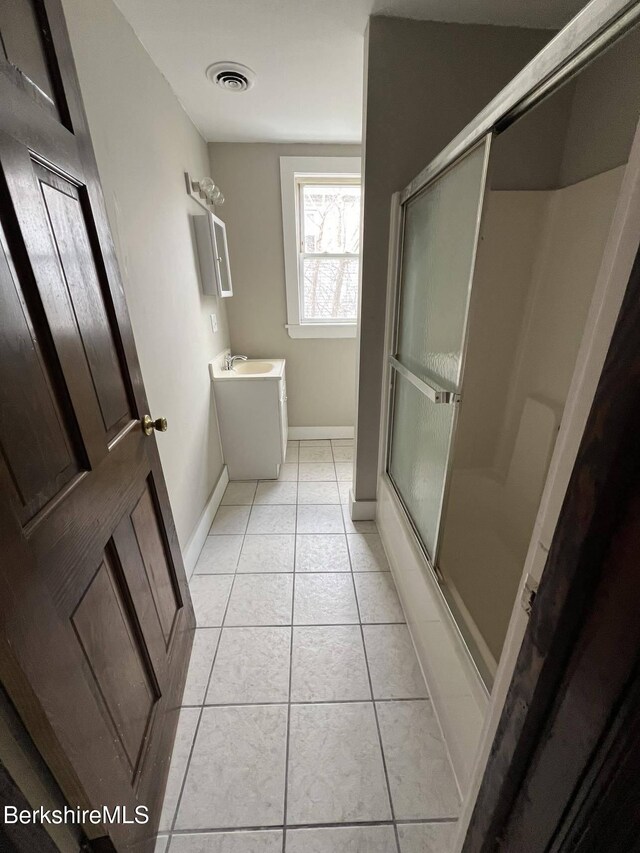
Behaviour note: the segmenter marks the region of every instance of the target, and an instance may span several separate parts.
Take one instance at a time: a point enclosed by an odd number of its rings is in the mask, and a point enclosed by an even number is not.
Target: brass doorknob
[[[142,420],[142,429],[147,436],[151,435],[154,430],[161,432],[167,431],[168,427],[167,419],[162,417],[154,420],[147,414],[145,414]]]

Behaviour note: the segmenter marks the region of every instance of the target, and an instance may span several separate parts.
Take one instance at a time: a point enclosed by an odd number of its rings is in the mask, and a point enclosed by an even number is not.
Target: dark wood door
[[[10,697],[70,803],[85,808],[127,806],[130,817],[138,804],[150,808],[150,824],[86,825],[89,836],[108,836],[117,850],[147,849],[158,819],[194,626],[192,609],[154,436],[145,436],[139,421],[148,409],[66,30],[59,0],[0,0],[0,592],[0,675]]]
[[[507,696],[464,844],[462,853],[638,853],[640,847],[640,584],[640,254],[638,250],[590,412]]]

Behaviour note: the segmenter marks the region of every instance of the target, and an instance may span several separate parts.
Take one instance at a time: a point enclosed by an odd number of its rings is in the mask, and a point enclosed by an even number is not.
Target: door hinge
[[[538,583],[532,576],[528,574],[525,580],[520,603],[527,616],[531,615],[532,610],[538,590]]]

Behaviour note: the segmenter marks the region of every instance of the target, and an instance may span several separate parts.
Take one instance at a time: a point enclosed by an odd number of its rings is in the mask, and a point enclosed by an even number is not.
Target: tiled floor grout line
[[[187,779],[205,707],[210,707],[205,704],[222,636],[223,628],[230,602],[237,573],[237,569],[244,542],[246,535],[246,528],[243,536],[243,540],[236,563],[236,569],[228,594],[224,612],[219,629],[219,633],[212,661],[196,726],[180,788],[180,792],[177,800],[175,810],[171,824],[170,834],[165,853],[169,853],[171,841],[182,800]],[[247,518],[247,525],[248,527],[249,518]]]
[[[199,573],[198,577],[225,577],[238,575],[243,576],[257,576],[276,575],[280,576],[290,574],[304,575],[315,574],[345,575],[351,573],[352,569],[346,570],[338,571],[334,570],[326,571],[317,570],[299,571],[290,570],[280,571],[265,571],[243,572],[239,571],[233,572],[213,572]],[[368,569],[353,570],[353,574],[390,574],[390,570]],[[265,535],[293,535],[297,537],[299,535],[342,535],[340,534],[262,534]]]
[[[204,629],[208,629],[223,628],[228,629],[257,628],[261,627],[268,628],[289,627],[289,623],[275,623],[271,624],[258,624],[236,625],[202,625],[197,627]],[[340,627],[357,626],[362,623],[356,622],[341,622],[339,623],[296,623],[293,627]],[[406,625],[406,622],[366,622],[361,624],[368,625]],[[343,575],[352,574],[345,572],[340,573],[316,573],[318,574]],[[285,573],[271,573],[281,578]],[[258,576],[268,576],[269,573],[262,573]],[[298,573],[299,576],[303,576],[307,573]],[[372,572],[368,574],[382,574]]]
[[[236,507],[243,507],[250,508],[254,506],[290,506],[299,505],[303,506],[307,505],[344,506],[348,506],[348,502],[338,501],[325,502],[320,501],[308,502],[296,500],[295,504],[290,501],[276,501],[252,504],[225,504],[223,508]],[[316,480],[310,481],[298,481],[303,485],[337,485],[338,481],[328,480],[320,481]],[[215,533],[208,533],[208,535],[222,535]],[[295,481],[283,481],[289,484]],[[347,482],[351,483],[351,481],[339,481],[342,482]],[[221,534],[224,535],[234,535],[232,534]]]
[[[174,834],[175,825],[177,818],[192,757],[205,705],[201,705],[191,744],[180,787],[180,791],[176,803],[168,834],[168,841],[165,853],[169,853],[172,838]],[[213,668],[213,664],[219,645],[222,631],[220,631],[214,654],[211,668]],[[182,705],[179,712],[182,712]]]
[[[285,830],[285,823],[269,825],[214,827],[209,827],[194,829],[178,829],[172,834],[176,836],[187,835],[262,832],[277,832]],[[287,824],[286,829],[290,830],[311,829],[366,827],[393,827],[394,821],[390,819],[378,821],[353,821],[349,823],[336,822]],[[422,819],[401,819],[394,822],[399,826],[424,825],[438,825],[452,823],[456,823],[458,819],[454,817],[444,817],[446,818]]]
[[[350,549],[348,547],[348,553],[351,570],[351,576],[359,619],[359,624],[364,657],[372,703],[385,779],[396,844],[397,853],[401,853],[400,842],[390,784],[386,758],[383,745],[378,715],[372,681],[367,651],[357,590],[353,569]],[[346,533],[346,525],[343,517],[343,525]]]
[[[361,704],[372,700],[368,699],[330,699],[328,700],[294,700],[289,703],[285,700],[279,701],[239,702],[205,703],[204,707],[216,708],[225,707],[279,706],[289,704],[293,706],[335,704]],[[400,698],[387,698],[374,700],[380,703],[393,703],[423,701],[431,701],[426,697],[404,697]],[[285,628],[316,627],[345,627],[332,625],[328,626],[293,626],[287,625],[276,627]],[[182,705],[181,708],[199,708],[203,705]],[[263,626],[240,626],[241,630],[245,627],[265,627]],[[346,627],[360,627],[354,624]]]
[[[293,637],[294,623],[296,564],[296,542],[294,539],[294,555],[291,611],[290,642],[288,695],[287,700],[287,713],[285,755],[284,797],[283,816],[282,845],[282,853],[286,853],[287,812],[288,804],[288,784],[290,741],[291,703],[292,676],[293,666]],[[297,537],[298,504],[296,504],[295,536]],[[297,480],[296,495],[298,494],[299,486],[299,480]]]

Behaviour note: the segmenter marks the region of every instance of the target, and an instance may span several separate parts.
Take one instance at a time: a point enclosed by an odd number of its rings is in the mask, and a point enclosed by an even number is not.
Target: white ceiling
[[[586,0],[115,0],[205,139],[213,141],[359,142],[361,134],[361,117],[364,32],[369,14],[375,13],[434,20],[559,28],[585,4]],[[206,66],[224,59],[248,64],[258,75],[254,88],[242,94],[225,91],[210,83],[205,76]]]

